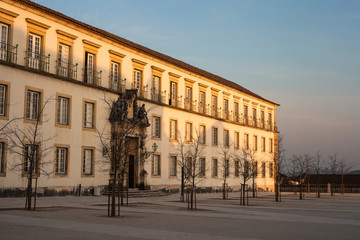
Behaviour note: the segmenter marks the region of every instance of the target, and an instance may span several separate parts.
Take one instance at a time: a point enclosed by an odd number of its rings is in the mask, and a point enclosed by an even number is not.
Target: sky
[[[285,0],[259,1],[225,0],[219,1],[207,0],[70,0],[33,0],[36,2],[91,25],[102,29],[233,81],[265,98],[280,104],[277,114],[277,122],[280,133],[284,138],[285,156],[290,157],[294,154],[315,153],[320,151],[324,160],[334,153],[352,163],[354,169],[360,169],[360,1],[305,0],[301,1]]]

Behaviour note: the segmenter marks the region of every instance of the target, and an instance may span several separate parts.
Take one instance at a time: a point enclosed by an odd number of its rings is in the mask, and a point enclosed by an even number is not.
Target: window
[[[26,145],[25,146],[24,167],[24,173],[30,173],[32,170],[32,173],[39,173],[39,146],[37,145],[32,144],[28,144]]]
[[[230,170],[229,172],[230,168],[230,161],[229,160],[225,160],[225,167],[224,165],[225,169],[224,168],[225,172],[225,176],[228,177],[229,175]]]
[[[224,130],[224,145],[225,147],[229,147],[230,146],[229,131],[230,130]]]
[[[70,101],[69,98],[67,98],[59,96],[57,99],[57,123],[60,124],[65,125],[69,125],[69,105]]]
[[[85,72],[84,70],[85,75],[84,82],[92,84],[94,83],[95,69],[95,55],[89,52],[85,52]]]
[[[266,166],[265,162],[262,162],[261,170],[262,172],[262,177],[264,178],[266,175]]]
[[[205,177],[206,173],[206,167],[205,169],[206,165],[206,159],[204,158],[200,158],[199,161],[200,162],[199,169],[199,176],[201,177]]]
[[[186,87],[185,92],[185,109],[190,110],[192,110],[192,88],[190,87]]]
[[[254,149],[252,150],[257,151],[258,149],[258,138],[255,134],[253,137],[253,141],[255,141],[253,143]]]
[[[239,122],[239,103],[235,102],[234,103],[234,120],[235,122]]]
[[[1,84],[0,85],[0,116],[6,116],[7,114],[7,85]]]
[[[199,136],[200,134],[199,139],[199,143],[202,144],[206,144],[206,127],[204,125],[200,125],[199,132]]]
[[[247,150],[249,149],[249,135],[248,134],[244,134],[244,149]]]
[[[269,175],[270,177],[274,177],[274,165],[275,164],[271,163],[269,165]]]
[[[261,118],[260,116],[261,120],[261,126],[263,129],[265,122],[265,115],[264,111],[261,111]]]
[[[199,97],[199,112],[203,114],[205,114],[205,109],[206,103],[205,92],[201,91],[200,90]]]
[[[177,156],[170,156],[170,176],[176,176],[177,174]]]
[[[218,160],[216,159],[212,159],[212,175],[213,177],[217,177],[218,175]]]
[[[160,117],[156,116],[153,116],[153,137],[155,138],[159,138],[161,137],[160,130],[161,129],[160,126]]]
[[[119,90],[120,89],[119,80],[120,70],[119,72],[120,66],[120,64],[114,61],[111,61],[110,74],[110,79],[111,89],[115,90]]]
[[[254,167],[254,171],[256,177],[258,174],[258,162],[256,161],[252,164],[255,164],[253,165]]]
[[[186,122],[185,135],[185,141],[188,142],[192,142],[192,123]]]
[[[186,157],[185,160],[185,176],[188,177],[192,176],[192,158],[190,157]]]
[[[269,128],[271,131],[272,127],[272,114],[270,113],[269,112],[268,117]]]
[[[139,89],[141,88],[142,80],[142,71],[135,69],[134,70],[134,77],[133,88],[135,89]]]
[[[85,102],[84,105],[84,128],[94,128],[94,112],[95,104],[90,102]]]
[[[263,153],[266,149],[265,146],[265,137],[262,137],[261,143],[262,147],[261,145],[262,149]]]
[[[235,177],[239,177],[239,176],[240,170],[239,172],[240,168],[240,162],[239,161],[235,161]]]
[[[253,126],[256,126],[257,120],[257,113],[256,108],[253,108],[253,116],[252,120],[253,122]]]
[[[153,101],[157,101],[157,102],[161,101],[160,84],[160,83],[161,80],[159,76],[155,76],[154,74],[153,78],[152,87],[152,99]]]
[[[177,120],[172,120],[171,118],[170,123],[170,140],[177,140]]]
[[[5,172],[6,165],[5,160],[6,162],[5,155],[6,157],[5,153],[5,149],[6,145],[5,142],[0,142],[0,176],[5,174],[6,170]]]
[[[41,44],[42,39],[41,36],[39,36],[31,33],[29,34],[28,43],[28,51],[27,55],[28,61],[27,63],[30,68],[38,69],[40,70],[42,66],[41,61],[41,53],[42,55],[41,48]]]
[[[155,176],[160,176],[160,155],[158,155],[154,154],[153,156],[152,171],[152,175]]]
[[[27,96],[26,113],[26,119],[29,120],[37,120],[40,109],[40,92],[39,92],[28,90],[27,92]]]
[[[244,123],[247,124],[248,124],[248,106],[246,105],[244,105]]]
[[[67,77],[69,76],[70,64],[70,47],[67,45],[60,43],[59,46],[58,66],[58,75],[65,77]]]
[[[229,119],[229,101],[226,99],[224,99],[224,114],[223,118],[227,120]]]
[[[67,167],[68,153],[68,149],[66,148],[61,147],[57,147],[56,150],[56,155],[55,170],[55,174],[58,175],[66,175],[67,173]]]
[[[269,149],[270,153],[273,153],[273,139],[269,139]]]
[[[212,130],[213,135],[212,138],[212,144],[216,146],[218,145],[218,128],[213,127]]]
[[[211,109],[212,113],[212,116],[217,117],[217,96],[213,95],[212,98],[212,111]]]
[[[235,147],[234,145],[235,149],[239,149],[240,147],[240,137],[239,132],[235,132]]]
[[[84,149],[83,151],[82,174],[85,175],[93,175],[93,150],[91,149]]]
[[[0,45],[1,43],[0,50],[0,60],[6,61],[8,56],[8,42],[9,30],[9,26],[5,24],[1,23],[0,24],[0,31],[1,29],[0,38]]]
[[[170,96],[169,105],[176,106],[177,104],[177,83],[172,81],[170,83]]]

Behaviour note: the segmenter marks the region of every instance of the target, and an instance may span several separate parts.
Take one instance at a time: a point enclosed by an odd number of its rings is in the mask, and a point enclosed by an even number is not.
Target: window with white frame
[[[67,98],[59,96],[57,99],[57,123],[60,124],[65,125],[69,125],[69,102],[70,104],[69,98]]]
[[[239,149],[240,147],[240,136],[239,132],[235,132],[235,147],[234,145],[235,149]]]
[[[84,149],[83,152],[83,162],[82,171],[83,175],[92,175],[93,173],[93,150],[91,149]]]
[[[261,168],[262,174],[263,179],[266,175],[266,163],[264,162],[262,162]]]
[[[238,102],[234,102],[234,120],[235,122],[239,122],[239,104]]]
[[[40,93],[35,91],[28,90],[27,92],[27,96],[26,115],[26,119],[31,120],[37,120],[40,108]]]
[[[249,148],[249,135],[245,133],[244,136],[244,149],[248,150]]]
[[[261,142],[262,147],[261,145],[262,149],[263,153],[266,149],[265,141],[265,137],[262,137]]]
[[[67,173],[67,165],[68,153],[68,149],[63,147],[57,147],[56,150],[56,155],[55,170],[55,174],[60,175],[66,175]]]
[[[253,119],[252,117],[253,123],[253,125],[256,126],[257,120],[257,112],[256,108],[253,108],[253,117],[252,115]]]
[[[240,163],[237,159],[237,161],[235,161],[235,175],[234,173],[235,177],[238,177],[240,172]]]
[[[87,128],[94,128],[94,103],[89,102],[85,102],[84,105],[84,127]]]
[[[227,121],[229,116],[229,114],[228,116],[229,112],[229,101],[226,99],[224,99],[224,114],[223,119],[224,117]]]
[[[199,136],[200,134],[199,139],[199,143],[202,144],[206,144],[206,127],[204,125],[200,125],[199,132]]]
[[[230,161],[229,160],[225,160],[224,171],[225,169],[225,176],[228,177],[230,172]]]
[[[205,112],[206,100],[205,96],[205,92],[201,91],[200,90],[199,97],[199,112],[204,114]]]
[[[243,112],[244,116],[244,123],[247,124],[248,124],[248,106],[246,105],[244,105],[244,114]]]
[[[155,76],[154,74],[153,78],[152,87],[152,100],[157,101],[157,102],[161,100],[160,86],[161,78],[159,76]]]
[[[24,161],[24,173],[30,173],[31,171],[34,173],[38,173],[39,168],[39,146],[37,145],[31,144],[27,144],[26,146],[25,144],[25,149],[24,154],[25,152]]]
[[[192,88],[190,87],[186,87],[185,90],[185,108],[188,109],[192,109]]]
[[[172,81],[170,83],[170,100],[169,105],[176,106],[177,104],[177,83]]]
[[[271,163],[269,165],[269,175],[270,177],[274,177],[274,165],[275,164]]]
[[[138,70],[139,69],[134,69],[134,77],[133,88],[138,89],[142,88],[141,87],[142,81],[142,71]]]
[[[159,176],[160,174],[160,155],[155,154],[153,155],[152,170],[152,175],[155,176]]]
[[[1,84],[0,85],[0,116],[6,116],[7,112],[7,85]]]
[[[95,55],[89,52],[85,52],[85,75],[84,82],[92,84],[94,83],[95,69]]]
[[[255,134],[253,137],[253,150],[256,151],[258,150],[258,138]]]
[[[213,160],[212,158],[212,175],[213,177],[217,177],[218,175],[218,160],[214,158]]]
[[[186,122],[185,134],[185,138],[186,142],[191,142],[192,140],[192,123]]]
[[[171,119],[170,122],[170,140],[177,140],[177,120],[175,120]]]
[[[160,136],[161,133],[160,132],[161,127],[160,129],[160,117],[156,116],[153,116],[153,137],[156,138],[160,138],[161,134]]]
[[[27,55],[28,63],[28,67],[36,69],[40,69],[42,67],[41,60],[41,43],[42,39],[41,36],[39,36],[35,34],[30,33],[29,35],[28,42],[28,50]]]
[[[230,130],[224,130],[224,145],[225,147],[229,147],[230,146],[229,131]]]
[[[218,128],[213,127],[212,130],[212,144],[214,145],[218,145]]]
[[[205,158],[201,158],[199,159],[200,163],[199,176],[201,177],[205,177],[206,167],[205,169],[206,165],[206,160]]]
[[[60,42],[59,47],[58,70],[58,75],[65,77],[67,77],[69,76],[69,72],[70,66],[69,67],[70,61],[70,47],[67,45],[61,43]]]
[[[1,23],[0,24],[1,31],[0,36],[0,60],[6,61],[8,56],[8,42],[9,30],[9,26],[5,24]]]
[[[217,116],[217,96],[213,95],[212,98],[212,116]]]
[[[111,62],[110,76],[111,88],[114,90],[119,90],[119,74],[120,64],[116,62],[112,61]]]
[[[177,174],[177,156],[170,156],[170,176],[176,176]]]

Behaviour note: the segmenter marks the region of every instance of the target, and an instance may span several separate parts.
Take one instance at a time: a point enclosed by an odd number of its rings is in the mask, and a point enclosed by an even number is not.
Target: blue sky
[[[339,156],[345,158],[354,163],[354,168],[360,169],[360,24],[360,1],[333,1],[329,0],[305,1],[252,1],[230,0],[218,1],[206,0],[133,0],[129,1],[115,0],[64,0],[60,1],[50,0],[34,0],[39,3],[77,19],[196,66],[240,84],[266,98],[281,104],[278,110],[278,126],[285,140],[286,155],[321,152],[325,159],[331,154],[337,152]]]

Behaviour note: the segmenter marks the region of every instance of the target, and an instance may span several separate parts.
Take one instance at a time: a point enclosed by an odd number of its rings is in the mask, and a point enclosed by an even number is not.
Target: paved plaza
[[[107,197],[43,197],[37,199],[37,211],[23,211],[24,198],[0,198],[0,239],[116,239],[263,239],[360,239],[360,194],[339,195],[334,196],[324,195],[318,200],[314,195],[306,195],[305,200],[299,200],[297,195],[290,193],[283,194],[283,202],[275,202],[273,193],[259,193],[258,199],[249,198],[249,206],[240,206],[238,193],[229,193],[229,200],[221,200],[221,193],[214,193],[210,194],[198,194],[197,211],[187,210],[187,204],[179,202],[179,194],[161,197],[133,198],[129,199],[129,206],[121,207],[121,217],[107,218]]]

